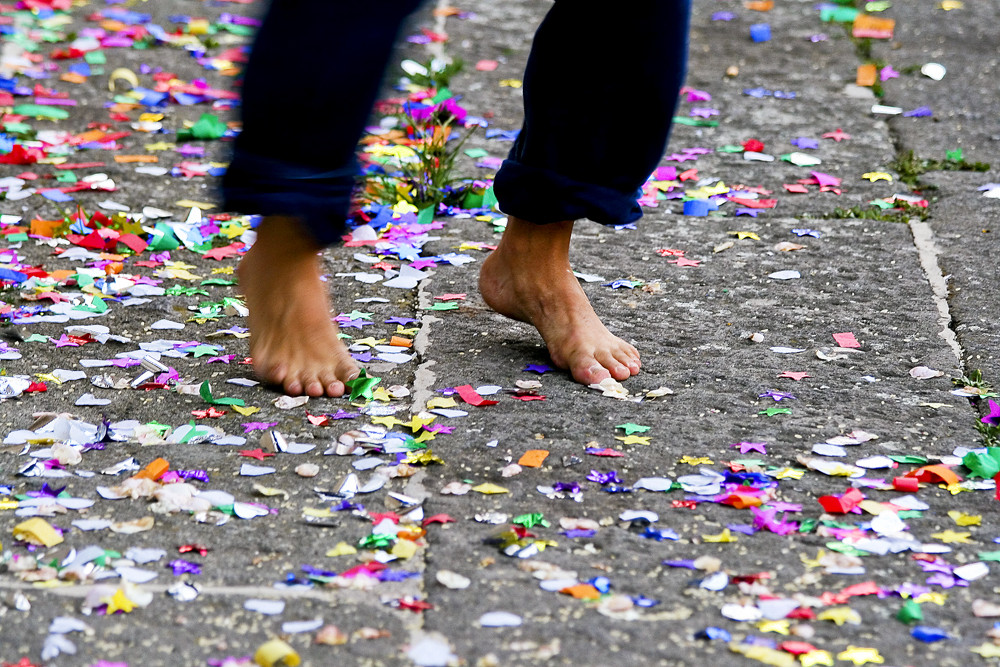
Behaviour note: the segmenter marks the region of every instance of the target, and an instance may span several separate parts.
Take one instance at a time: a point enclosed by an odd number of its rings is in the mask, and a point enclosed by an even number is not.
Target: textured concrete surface
[[[242,437],[247,422],[273,423],[292,442],[315,445],[303,454],[278,453],[259,462],[238,452],[268,446],[255,430],[240,444],[141,444],[134,439],[87,450],[66,478],[20,475],[31,454],[52,443],[7,444],[0,450],[0,481],[13,496],[40,490],[45,483],[96,503],[44,518],[64,531],[65,542],[30,552],[11,530],[25,518],[6,506],[0,513],[0,661],[67,666],[248,664],[261,643],[281,637],[310,665],[721,665],[757,664],[731,649],[801,640],[814,645],[801,664],[865,664],[863,649],[877,649],[883,665],[950,665],[996,662],[969,651],[985,643],[994,620],[973,614],[972,600],[996,601],[997,569],[986,553],[999,533],[992,483],[968,478],[955,449],[980,446],[975,426],[984,408],[953,394],[951,378],[978,369],[998,383],[996,202],[976,190],[999,172],[928,171],[916,189],[928,202],[929,244],[906,220],[834,217],[874,199],[911,193],[894,165],[912,149],[918,159],[939,160],[961,147],[966,161],[995,159],[999,131],[994,40],[997,4],[969,2],[946,13],[936,3],[900,4],[879,15],[897,19],[893,40],[874,40],[870,59],[903,73],[883,83],[884,98],[853,88],[856,68],[867,56],[843,26],[822,21],[811,3],[783,2],[767,13],[729,2],[696,2],[688,86],[711,94],[711,101],[680,101],[679,116],[696,107],[716,108],[718,128],[675,125],[670,150],[711,149],[677,168],[697,168],[687,188],[721,182],[768,189],[779,204],[755,217],[736,216],[733,202],[706,219],[682,216],[680,200],[661,200],[632,231],[579,223],[571,257],[578,273],[601,278],[583,284],[610,329],[642,350],[644,367],[627,383],[630,401],[574,384],[564,372],[530,373],[549,356],[532,328],[491,313],[475,290],[479,264],[496,240],[498,219],[442,218],[422,256],[457,252],[472,260],[456,267],[440,262],[414,291],[366,284],[334,275],[371,269],[354,256],[365,248],[334,248],[325,253],[338,311],[370,311],[376,326],[344,331],[357,338],[391,336],[390,316],[419,319],[412,362],[365,364],[383,387],[404,386],[410,392],[385,404],[324,399],[281,411],[264,387],[241,387],[225,381],[251,377],[246,339],[207,334],[245,324],[244,318],[187,323],[181,331],[151,330],[157,319],[184,321],[202,303],[238,294],[236,285],[209,285],[206,295],[153,296],[147,304],[113,304],[96,322],[133,342],[61,347],[26,340],[35,334],[59,339],[66,324],[11,324],[5,339],[23,358],[3,361],[7,376],[85,370],[88,376],[136,377],[136,368],[84,368],[81,359],[107,359],[158,339],[211,342],[230,363],[205,364],[206,357],[169,358],[186,385],[209,381],[216,395],[242,399],[261,411],[196,422]],[[422,28],[448,32],[443,47],[406,44],[399,56],[426,60],[438,47],[467,66],[450,84],[470,114],[512,131],[519,126],[521,89],[500,84],[520,77],[533,32],[549,4],[524,0],[462,5],[471,15],[441,18],[429,6],[406,33]],[[501,386],[488,408],[458,404],[467,416],[435,419],[448,428],[426,444],[444,462],[403,470],[375,492],[340,499],[343,480],[352,472],[366,483],[375,473],[357,468],[363,457],[325,455],[345,432],[371,424],[383,412],[407,421],[450,388]],[[31,426],[35,413],[70,413],[89,423],[135,419],[181,428],[207,407],[200,397],[166,390],[102,389],[80,379],[0,403],[4,435]],[[217,202],[217,178],[150,176],[113,161],[115,153],[143,154],[145,144],[172,140],[185,121],[195,121],[207,106],[164,108],[164,134],[127,136],[118,150],[78,150],[69,161],[104,161],[116,192],[79,192],[72,197],[87,212],[109,198],[136,211],[147,205],[173,212],[173,222],[188,214],[179,201]],[[133,472],[99,473],[132,456],[141,467],[159,456],[172,470],[206,470],[210,488],[271,511],[254,519],[159,512],[145,499],[104,500],[97,488],[121,484]],[[755,518],[744,510],[676,489],[665,493],[631,488],[640,479],[743,470],[777,482],[768,502],[785,503],[785,521],[827,523],[785,535],[751,528]],[[108,49],[104,74],[70,85],[53,76],[40,83],[67,92],[79,102],[66,122],[31,121],[38,128],[78,132],[107,119],[107,72],[146,65],[230,87],[233,80],[203,68],[180,48]],[[454,523],[430,523],[413,556],[386,563],[390,581],[335,576],[376,558],[390,559],[360,545],[372,532],[372,514],[401,510],[392,492],[422,503],[422,517],[446,514]],[[878,536],[870,528],[876,512],[912,510],[907,495],[871,482],[945,462],[964,480],[963,486],[924,483],[914,497],[926,509],[904,515],[905,534],[924,546],[885,555],[855,555],[853,540]],[[43,563],[66,563],[92,544],[115,552],[93,578],[40,585],[19,570],[29,554]],[[113,592],[130,566],[158,573],[139,587],[152,601],[128,613],[90,613],[86,597],[102,584]],[[756,611],[768,598],[791,599],[819,616],[856,611],[858,622],[805,619],[758,623],[733,619],[739,606]],[[776,158],[810,137],[822,165],[751,161],[716,148],[756,139]],[[256,6],[181,1],[137,5],[165,26],[169,16],[256,12]],[[506,556],[496,544],[513,518],[540,512],[548,523],[528,528],[543,550]],[[925,626],[942,629],[949,638],[923,643],[896,617],[905,596],[919,597]],[[861,480],[817,472],[815,464],[891,456],[898,467],[869,470]],[[858,486],[870,501],[861,513],[827,516],[816,499]],[[40,196],[0,202],[0,214],[51,220],[61,214]],[[644,117],[640,91],[616,119],[623,141],[642,141]],[[51,246],[27,242],[18,250],[24,265],[75,269],[81,263],[53,257]],[[567,596],[552,581],[583,582],[606,576],[611,590],[598,602]],[[82,518],[119,522],[155,517],[148,532],[82,531],[71,523]],[[789,193],[783,186],[809,177],[811,169],[843,179],[840,192]],[[879,436],[830,457],[810,453],[819,444],[856,431]],[[282,624],[319,619],[340,629],[344,643],[316,643],[317,631]],[[197,252],[174,252],[205,278],[237,259],[205,260]],[[875,116],[871,104],[932,108],[933,117]],[[967,583],[943,576],[964,563],[987,562],[991,573]],[[322,111],[295,107],[296,91],[283,91],[304,131],[323,121]],[[469,144],[502,158],[510,144],[476,133]],[[87,624],[86,632],[50,635],[52,619],[69,617]],[[516,383],[538,379],[543,400],[515,400]],[[518,627],[481,627],[486,612],[514,613]],[[630,423],[648,426],[648,444],[616,440]],[[549,452],[540,468],[510,468],[529,449]],[[457,309],[427,311],[438,295],[466,293]],[[166,593],[181,581],[196,583],[201,593],[189,602]],[[616,494],[586,477],[615,470],[621,478]],[[935,60],[949,73],[933,82],[912,68]],[[286,602],[277,615],[245,608],[258,598]],[[200,573],[175,575],[167,564],[179,557],[200,565]],[[773,40],[754,44],[749,26],[768,22]],[[655,511],[652,525],[620,520],[630,510]],[[837,596],[849,586],[873,581],[878,594]],[[839,350],[832,333],[853,332],[861,347]],[[207,157],[225,162],[228,142],[204,143]],[[85,391],[112,401],[106,406],[74,406]],[[315,427],[306,416],[363,413]],[[273,475],[241,476],[241,465],[274,467]],[[129,548],[164,550],[144,565]],[[552,485],[580,483],[581,494],[555,494]],[[794,98],[753,97],[754,89],[795,93]],[[463,157],[462,175],[491,176]],[[0,165],[0,178],[24,173],[25,165]],[[12,288],[2,301],[20,308],[28,302]],[[97,6],[73,9],[75,30]],[[468,486],[498,484],[506,493],[480,494]],[[158,152],[161,167],[184,159],[173,151]],[[463,589],[441,583],[455,572],[469,580]],[[910,373],[923,365],[942,375],[921,380]],[[565,531],[597,521],[592,537]],[[356,554],[328,555],[340,543],[358,547]],[[125,273],[152,276],[154,269],[128,264]],[[320,471],[311,479],[294,469],[309,462]],[[496,71],[476,71],[478,60],[499,61]],[[207,554],[177,552],[183,544],[208,547]],[[795,397],[778,402],[761,394],[777,390]],[[345,499],[365,509],[329,511]],[[701,559],[694,570],[663,562]],[[57,656],[41,658],[43,647],[64,645]],[[869,181],[862,176],[884,171],[894,178]],[[839,129],[851,137],[840,141],[822,137]],[[679,266],[671,249],[699,265]],[[941,327],[957,335],[958,357]],[[429,646],[453,657],[427,659]],[[587,91],[580,91],[580,114],[587,114]]]

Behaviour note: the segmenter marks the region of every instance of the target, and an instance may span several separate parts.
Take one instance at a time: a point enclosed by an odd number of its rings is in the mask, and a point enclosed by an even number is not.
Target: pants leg
[[[320,245],[333,244],[342,234],[357,170],[355,149],[373,105],[403,20],[421,4],[421,0],[273,0],[256,39],[246,70],[243,88],[243,131],[235,142],[234,156],[222,183],[226,209],[273,215],[296,216]]]
[[[521,133],[495,179],[495,193],[503,212],[539,224],[586,218],[605,224],[625,224],[642,216],[637,200],[640,188],[663,156],[686,67],[687,39],[691,0],[625,0],[610,4],[605,0],[557,0],[536,33],[524,78],[525,118]]]

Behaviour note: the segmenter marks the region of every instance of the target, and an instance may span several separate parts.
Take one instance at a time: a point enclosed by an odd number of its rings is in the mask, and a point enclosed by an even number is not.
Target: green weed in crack
[[[983,444],[988,447],[1000,447],[1000,408],[994,400],[998,395],[993,389],[992,385],[984,379],[981,370],[976,370],[969,372],[961,378],[952,379],[953,384],[961,388],[975,407],[982,413],[984,400],[988,408],[988,413],[977,421],[976,429],[980,434]]]

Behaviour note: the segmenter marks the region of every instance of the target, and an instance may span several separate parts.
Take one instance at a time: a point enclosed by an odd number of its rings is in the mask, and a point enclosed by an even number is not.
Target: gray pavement
[[[392,337],[402,317],[414,349],[364,364],[383,390],[378,400],[316,399],[283,410],[272,390],[229,381],[252,379],[237,311],[189,320],[207,303],[239,295],[230,272],[239,257],[216,260],[182,248],[150,267],[151,249],[126,259],[120,275],[162,279],[166,294],[125,283],[105,314],[75,321],[40,321],[54,303],[27,299],[47,289],[86,307],[85,290],[73,283],[5,290],[5,326],[4,379],[16,394],[22,376],[47,386],[2,402],[0,662],[63,667],[281,664],[279,655],[253,660],[262,644],[282,640],[305,665],[611,665],[946,665],[995,663],[1000,649],[991,639],[997,601],[995,487],[962,464],[961,455],[982,445],[975,427],[988,405],[954,393],[953,379],[980,369],[986,381],[1000,382],[995,250],[998,201],[977,188],[1000,181],[998,171],[926,170],[912,189],[898,179],[908,151],[939,168],[958,147],[968,162],[991,162],[999,139],[994,38],[997,3],[901,4],[875,15],[897,20],[893,39],[861,43],[807,2],[781,3],[763,13],[732,3],[695,3],[688,85],[712,99],[680,102],[678,117],[713,108],[718,127],[675,125],[670,151],[691,159],[663,162],[698,174],[675,191],[738,184],[778,203],[751,218],[730,200],[708,217],[683,216],[681,199],[661,199],[632,231],[579,224],[571,259],[607,327],[643,351],[643,373],[624,383],[624,400],[576,384],[564,373],[525,370],[551,363],[535,331],[490,312],[476,291],[477,267],[498,238],[502,215],[440,217],[423,241],[422,256],[440,258],[413,290],[363,282],[351,274],[373,274],[368,247],[331,248],[324,256],[339,310],[370,313],[371,326],[343,329],[355,339]],[[171,167],[227,160],[227,141],[204,141],[205,156],[148,150],[209,110],[235,120],[231,109],[168,104],[161,134],[132,133],[113,147],[63,148],[66,139],[44,135],[52,156],[104,165],[74,169],[79,177],[105,172],[117,189],[75,192],[59,207],[40,193],[0,201],[5,227],[59,217],[60,211],[162,208],[182,232],[193,202],[218,203],[215,176],[171,177]],[[425,60],[438,51],[467,63],[450,85],[470,113],[505,131],[519,127],[520,77],[533,32],[549,3],[514,1],[459,6],[467,15],[436,17],[426,7],[407,34],[426,28],[449,35],[443,46],[407,43],[398,56]],[[152,88],[154,67],[225,90],[234,79],[191,57],[180,43],[104,49],[108,62],[80,84],[59,80],[70,59],[36,82],[78,100],[66,121],[24,120],[36,130],[82,133],[90,122],[108,122],[108,74],[125,66]],[[103,265],[77,248],[10,237],[4,265],[53,271]],[[97,5],[73,8],[71,24],[22,16],[3,4],[0,25],[31,32],[45,56],[80,33]],[[171,483],[116,500],[158,456],[174,471],[190,471],[197,504],[170,508]],[[172,32],[170,17],[256,13],[255,5],[173,1],[132,5]],[[141,349],[178,371],[165,388],[129,388],[142,368],[95,364]],[[856,68],[867,59],[901,72],[881,84],[882,98],[854,86]],[[62,531],[58,545],[29,547],[14,530],[33,516]],[[926,198],[928,209],[842,217],[896,194]],[[641,92],[615,118],[624,140],[643,140]],[[215,396],[243,400],[218,419],[191,415],[210,406],[195,390],[206,380]],[[815,171],[842,180],[838,191],[786,190]],[[67,347],[73,326],[104,326],[116,338]],[[0,164],[0,178],[57,173],[58,164]],[[853,488],[866,498],[852,513],[825,513],[823,504]],[[202,39],[215,57],[245,40],[223,31]],[[468,144],[501,158],[510,145],[480,132]],[[761,140],[770,162],[716,149]],[[932,116],[873,115],[872,104],[931,109]],[[451,390],[467,384],[498,403],[476,408]],[[305,132],[322,112],[295,110],[295,91],[283,91]],[[810,168],[779,159],[795,150],[822,160]],[[494,173],[462,157],[461,174],[486,179]],[[773,40],[754,44],[748,26],[767,22]],[[918,475],[919,490],[893,489],[893,478]],[[939,82],[918,73],[930,61],[947,67]],[[431,310],[448,294],[466,294],[454,310]],[[127,131],[146,109],[136,108],[110,129]],[[115,155],[156,155],[158,163],[114,162]],[[516,464],[537,449],[548,453],[538,467]],[[404,464],[409,435],[427,444]],[[476,70],[480,60],[499,60],[495,71]],[[110,437],[87,429],[110,420]],[[271,432],[294,444],[276,450]],[[46,431],[39,414],[58,415]],[[923,620],[897,620],[903,608]]]

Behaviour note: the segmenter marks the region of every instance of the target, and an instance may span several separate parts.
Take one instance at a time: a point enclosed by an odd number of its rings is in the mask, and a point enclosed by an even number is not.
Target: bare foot
[[[340,397],[346,392],[344,382],[358,375],[357,366],[338,336],[339,331],[330,314],[331,307],[326,284],[321,281],[319,249],[292,218],[268,217],[258,226],[258,240],[240,262],[237,270],[241,291],[245,294],[249,311],[250,349],[256,374],[264,381],[280,385],[288,395],[299,395]]]
[[[609,377],[622,381],[638,373],[641,366],[638,351],[631,345],[610,333],[595,313],[569,264],[569,243],[573,225],[572,221],[540,225],[511,217],[497,249],[483,262],[479,280],[480,291],[487,304],[500,314],[532,324],[540,333],[548,348],[552,360],[558,367],[569,370],[576,381],[586,385],[597,383]]]

